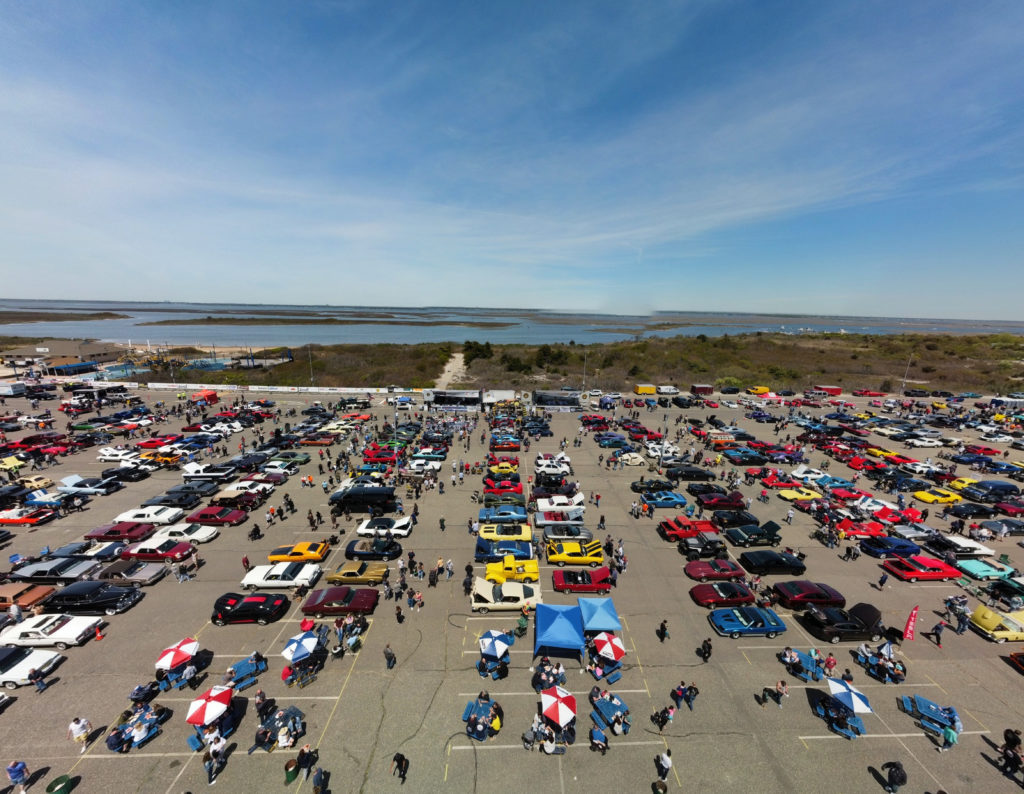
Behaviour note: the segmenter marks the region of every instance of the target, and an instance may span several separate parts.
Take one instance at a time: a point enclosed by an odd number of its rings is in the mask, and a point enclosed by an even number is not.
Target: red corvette
[[[761,484],[766,488],[781,489],[802,487],[803,483],[792,479],[788,477],[771,474],[761,480]]]
[[[186,522],[212,526],[223,526],[227,525],[236,526],[244,522],[249,517],[247,512],[226,507],[210,506],[199,509],[186,518]]]
[[[972,454],[990,456],[997,456],[1002,454],[1002,450],[982,445],[972,444],[965,447],[965,452],[968,454]]]
[[[1000,510],[1005,515],[1013,517],[1019,517],[1024,514],[1024,502],[1016,502],[1000,502],[995,505],[996,509]]]
[[[136,446],[146,449],[157,449],[163,446],[179,442],[185,438],[182,434],[169,434],[156,436],[141,442]]]
[[[746,572],[738,563],[727,559],[715,559],[710,561],[698,560],[688,562],[684,567],[684,573],[691,578],[703,582],[714,579],[725,580],[744,578]]]
[[[695,520],[682,515],[671,519],[663,520],[658,524],[657,531],[662,538],[670,542],[676,542],[685,538],[694,537],[702,533],[718,534],[719,529],[709,520]]]
[[[888,468],[888,465],[862,456],[856,456],[847,461],[847,465],[854,470],[861,471],[880,470]]]
[[[824,607],[844,607],[846,603],[845,597],[829,585],[822,583],[817,583],[806,580],[795,580],[776,583],[773,587],[773,592],[781,605],[791,610],[801,610],[811,606]]]
[[[488,483],[484,489],[484,494],[494,494],[498,495],[507,493],[518,494],[523,494],[522,482],[502,481],[487,481]]]
[[[960,571],[940,560],[918,555],[907,557],[896,557],[888,559],[883,563],[883,568],[898,578],[913,583],[919,581],[937,580],[946,581],[952,581],[960,578]]]
[[[593,570],[571,570],[557,569],[552,573],[554,591],[562,592],[591,593],[608,594],[612,587],[609,568],[605,567],[600,567]]]
[[[755,596],[746,585],[740,582],[723,581],[710,584],[699,584],[690,589],[691,598],[699,605],[711,608],[746,605],[755,603]]]

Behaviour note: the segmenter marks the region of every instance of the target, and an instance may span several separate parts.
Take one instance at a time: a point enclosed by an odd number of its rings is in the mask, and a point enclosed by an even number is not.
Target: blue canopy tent
[[[589,598],[582,597],[577,599],[582,618],[583,630],[587,632],[620,631],[622,627],[612,599],[607,597]]]
[[[579,606],[573,606],[538,604],[536,609],[535,624],[535,646],[534,655],[565,656],[569,655],[577,657],[581,662],[585,645],[581,612]]]

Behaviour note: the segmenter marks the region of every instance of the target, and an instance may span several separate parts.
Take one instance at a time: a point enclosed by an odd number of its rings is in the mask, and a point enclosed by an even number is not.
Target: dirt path
[[[466,377],[464,357],[463,353],[458,352],[453,354],[445,366],[441,374],[435,383],[435,388],[440,390],[447,389],[452,382],[457,382],[462,380]]]

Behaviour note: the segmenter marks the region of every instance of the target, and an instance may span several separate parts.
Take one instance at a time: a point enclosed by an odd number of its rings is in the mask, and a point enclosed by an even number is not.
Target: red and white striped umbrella
[[[190,704],[186,720],[189,724],[201,726],[209,724],[225,713],[230,707],[233,694],[233,688],[225,686],[215,686],[206,692]]]
[[[619,661],[626,655],[626,651],[621,640],[618,636],[604,632],[595,636],[594,643],[597,653],[613,661]]]
[[[576,715],[576,698],[567,690],[558,685],[541,691],[542,716],[557,724],[560,728],[566,726]]]
[[[168,670],[178,666],[187,662],[198,652],[200,646],[198,641],[192,638],[186,638],[162,651],[155,664],[156,669],[161,670]]]

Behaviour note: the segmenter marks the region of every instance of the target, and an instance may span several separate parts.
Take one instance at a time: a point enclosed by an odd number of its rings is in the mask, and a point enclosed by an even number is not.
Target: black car
[[[738,387],[731,386],[727,386],[720,389],[720,394],[726,395],[739,394],[740,390]]]
[[[201,500],[200,495],[193,493],[176,493],[168,492],[151,498],[142,503],[142,507],[159,506],[175,507],[183,509],[190,509],[200,504]]]
[[[725,495],[728,493],[725,488],[717,484],[702,482],[694,482],[689,484],[686,488],[687,493],[696,497],[705,494],[715,493]]]
[[[691,408],[694,404],[692,399],[682,396],[676,396],[672,398],[672,404],[680,408],[685,409]]]
[[[646,493],[658,491],[670,491],[674,490],[675,485],[671,482],[663,480],[655,480],[641,480],[632,482],[630,488],[635,493]]]
[[[269,460],[269,456],[262,453],[248,453],[231,458],[227,463],[239,470],[252,473],[256,471]]]
[[[389,561],[402,556],[403,550],[401,544],[396,541],[383,538],[364,538],[350,541],[346,547],[345,554],[346,559],[351,560],[357,559],[362,560],[378,560]]]
[[[125,611],[142,599],[143,593],[139,588],[115,586],[105,582],[87,580],[72,583],[50,596],[40,604],[44,612],[52,612],[83,615],[114,615]]]
[[[74,487],[83,488],[97,489],[104,495],[108,495],[124,488],[124,483],[116,479],[110,478],[90,477],[79,480]]]
[[[672,481],[713,481],[717,479],[716,473],[698,466],[680,466],[670,468],[665,471],[666,478]]]
[[[717,535],[702,532],[692,537],[684,538],[678,542],[678,550],[689,562],[704,558],[728,559],[728,553],[723,542]]]
[[[719,510],[714,512],[711,519],[713,524],[723,530],[732,527],[740,527],[750,525],[760,525],[760,520],[750,512],[743,510]]]
[[[810,632],[820,638],[834,644],[844,641],[869,640],[878,643],[885,635],[886,629],[882,622],[880,610],[870,604],[859,603],[848,609],[843,609],[836,607],[810,607],[805,614],[805,622]]]
[[[170,487],[167,491],[166,494],[194,494],[202,498],[211,496],[219,492],[221,488],[221,484],[205,480],[194,480]]]
[[[749,572],[760,575],[773,574],[796,575],[803,575],[806,571],[806,567],[802,561],[795,556],[787,553],[768,550],[763,550],[742,553],[739,558],[740,564]]]
[[[101,472],[101,476],[106,479],[111,479],[123,482],[137,482],[148,478],[151,474],[144,469],[132,466],[120,466],[106,469]]]
[[[952,506],[949,514],[957,518],[968,519],[992,519],[999,515],[1000,511],[995,506],[966,502],[962,502]]]
[[[227,593],[219,597],[214,604],[211,622],[218,626],[234,623],[255,623],[265,625],[280,618],[288,611],[290,602],[286,595],[274,593],[252,592],[247,594]]]

